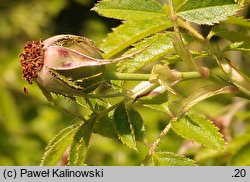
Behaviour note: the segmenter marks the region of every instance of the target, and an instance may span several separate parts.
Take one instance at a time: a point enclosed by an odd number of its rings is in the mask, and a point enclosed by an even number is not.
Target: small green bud
[[[177,81],[180,79],[181,79],[181,73],[175,70],[171,70],[167,65],[160,65],[158,64],[154,66],[152,70],[151,75],[150,81],[152,82],[156,82],[156,81],[160,80],[168,82],[172,82]]]
[[[101,51],[94,45],[92,41],[80,36],[70,35],[57,35],[59,36],[54,36],[43,41],[42,40],[38,41],[28,42],[24,49],[23,53],[20,55],[23,74],[23,79],[27,80],[31,85],[33,80],[35,80],[45,95],[50,95],[50,92],[70,97],[79,96],[94,91],[104,80],[105,65],[112,63],[101,59]]]

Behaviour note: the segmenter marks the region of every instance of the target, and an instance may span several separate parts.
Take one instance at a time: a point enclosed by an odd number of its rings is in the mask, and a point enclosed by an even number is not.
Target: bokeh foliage
[[[119,22],[108,22],[100,17],[94,12],[89,10],[94,6],[95,1],[89,0],[32,0],[28,1],[22,0],[1,0],[0,3],[0,100],[0,165],[39,165],[44,150],[50,139],[54,137],[58,131],[66,127],[72,122],[74,118],[49,105],[36,85],[27,86],[26,82],[21,79],[21,69],[19,61],[19,55],[22,51],[24,44],[30,40],[37,40],[58,34],[76,34],[88,37],[99,43],[105,36],[108,31],[110,26],[115,26]],[[78,113],[78,108],[65,99],[61,101],[61,104]],[[24,94],[23,87],[27,87],[28,94]]]
[[[57,34],[62,34],[66,33],[82,35],[94,40],[97,44],[101,44],[102,40],[110,30],[110,27],[115,27],[119,21],[102,18],[94,12],[90,10],[96,1],[88,0],[32,0],[28,1],[22,0],[13,0],[0,3],[0,114],[0,165],[38,165],[48,143],[59,131],[68,126],[75,121],[73,117],[49,105],[35,84],[31,86],[27,86],[26,82],[21,79],[21,68],[19,62],[19,56],[23,46],[27,40],[37,40]],[[230,164],[242,165],[236,160],[250,154],[249,153],[250,138],[247,134],[250,130],[249,124],[250,120],[250,105],[243,102],[244,108],[233,112],[231,132],[234,140],[229,147],[234,157],[229,159],[223,153],[211,151],[205,148],[200,149],[199,146],[187,147],[186,141],[171,131],[158,148],[177,153],[184,150],[186,155],[196,160],[199,165],[223,165]],[[92,142],[88,152],[92,154],[87,157],[86,163],[94,165],[138,165],[144,158],[147,152],[146,147],[139,143],[137,147],[140,152],[138,153],[114,140],[94,135],[91,141]],[[215,120],[228,119],[231,109],[236,107],[234,98],[227,96],[216,96],[197,105],[191,112],[207,115]],[[146,133],[148,141],[153,141],[164,127],[169,118],[164,113],[146,108],[140,108],[140,112],[145,122],[147,133]],[[88,112],[77,105],[64,98],[60,97],[59,103],[73,112],[83,114]],[[197,86],[191,82],[183,82],[176,89],[184,95],[189,95],[191,91],[188,89],[190,84],[197,88],[203,84],[196,82]],[[244,62],[247,55],[240,55],[240,61],[236,64],[245,65],[245,73],[249,64]],[[29,94],[25,94],[23,90],[26,86]],[[241,140],[243,147],[240,147],[237,140]],[[127,83],[129,89],[133,83]],[[247,16],[247,9],[242,14]],[[228,108],[222,108],[227,104]],[[180,68],[184,65],[179,64]],[[250,164],[249,160],[246,165]]]

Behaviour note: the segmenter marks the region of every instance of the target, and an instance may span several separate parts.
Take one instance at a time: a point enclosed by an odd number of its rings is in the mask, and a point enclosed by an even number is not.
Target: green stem
[[[155,153],[155,151],[160,142],[166,135],[170,130],[172,126],[171,121],[170,121],[168,125],[164,128],[158,137],[152,145],[150,149],[150,150],[149,154],[153,155],[151,154]]]
[[[171,120],[167,126],[163,129],[158,137],[151,146],[149,150],[149,152],[147,156],[145,158],[143,162],[144,165],[148,163],[147,162],[150,160],[151,157],[155,152],[158,146],[161,141],[167,134],[170,130],[172,126],[171,121],[173,120]]]
[[[179,81],[184,81],[189,80],[202,78],[201,74],[197,72],[180,72],[181,74],[181,80]],[[224,80],[217,75],[211,71],[208,74],[208,75],[207,79],[210,80],[210,81],[218,84],[224,86],[228,85],[228,81]]]
[[[176,15],[175,12],[174,8],[174,4],[173,0],[168,0],[171,14],[171,19],[173,23],[174,29],[174,37],[172,37],[172,40],[174,44],[175,48],[177,52],[184,62],[186,62],[188,66],[189,66],[192,68],[194,67],[198,73],[199,72],[202,75],[199,65],[197,65],[193,57],[189,51],[187,50],[183,41],[182,38],[178,25],[177,20],[178,20]]]
[[[146,74],[128,73],[124,73],[112,72],[110,71],[105,73],[105,79],[110,80],[114,80],[139,81],[149,81],[151,74]],[[190,72],[179,72],[180,74],[180,81],[184,81],[194,79],[202,78],[201,74],[198,72],[192,71]],[[214,74],[210,72],[208,79],[210,79],[210,80],[218,83],[219,81],[221,84],[222,80]],[[114,97],[117,97],[117,95],[114,95]]]
[[[125,103],[129,101],[130,99],[131,101],[131,97],[125,97],[125,98],[113,105],[105,110],[102,111],[98,113],[98,117],[101,117],[113,110],[119,105],[123,103]]]
[[[120,80],[137,81],[148,81],[150,77],[151,74],[145,74],[129,73],[123,73],[108,71],[106,71],[105,74],[105,78],[108,80]]]
[[[201,78],[201,77],[200,73],[196,72],[181,72],[181,76],[182,80],[181,78],[182,81],[187,80]]]

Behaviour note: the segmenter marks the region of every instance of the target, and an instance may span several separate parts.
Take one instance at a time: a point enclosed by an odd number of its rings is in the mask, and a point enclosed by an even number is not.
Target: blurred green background
[[[39,165],[46,146],[51,139],[62,129],[74,122],[74,118],[53,107],[48,103],[36,84],[28,85],[22,78],[22,73],[19,61],[19,56],[26,42],[32,40],[44,39],[57,34],[75,34],[83,36],[93,40],[98,46],[111,28],[119,25],[120,21],[104,18],[90,10],[97,1],[91,0],[0,0],[0,165]],[[87,159],[87,163],[94,165],[139,165],[147,153],[146,147],[138,143],[139,153],[132,150],[116,141],[96,135],[94,135],[92,140]],[[140,108],[140,111],[145,121],[147,131],[147,137],[151,143],[163,128],[169,118],[164,114],[160,112],[153,112],[146,108]],[[224,96],[210,99],[198,105],[194,110],[200,113],[208,113],[208,110],[216,115],[224,105],[234,103],[232,97]],[[168,151],[179,152],[184,140],[172,132],[171,132],[162,142],[159,149],[163,149]],[[211,153],[205,149],[199,152],[199,157],[205,161],[202,165],[224,165],[227,159],[216,160],[216,155],[220,157],[222,154]],[[237,114],[235,120],[245,121],[250,121],[249,103],[246,110]],[[60,99],[60,104],[76,112],[82,112],[79,107],[65,99]],[[192,157],[198,152],[194,150],[185,152]],[[185,82],[179,87],[188,88],[191,82]],[[246,133],[250,131],[249,122],[247,129],[238,133]],[[23,90],[26,86],[29,94],[25,94]],[[212,156],[212,160],[206,160],[208,156]],[[243,125],[244,121],[239,123]]]
[[[0,0],[0,165],[39,165],[44,149],[48,143],[56,134],[59,131],[70,124],[74,119],[49,105],[41,93],[36,84],[28,85],[22,78],[22,73],[19,61],[19,54],[23,51],[23,47],[27,41],[34,40],[44,39],[57,34],[75,34],[87,37],[99,44],[111,27],[117,26],[119,22],[114,20],[110,21],[101,17],[96,13],[90,10],[96,2],[92,0]],[[72,107],[66,99],[63,104],[67,107]],[[29,93],[24,95],[23,88],[27,87]]]

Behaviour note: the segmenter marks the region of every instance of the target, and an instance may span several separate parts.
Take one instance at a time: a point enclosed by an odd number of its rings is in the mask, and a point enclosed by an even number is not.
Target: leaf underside
[[[81,125],[76,124],[71,126],[70,126],[62,130],[55,138],[51,140],[47,147],[43,157],[42,160],[41,165],[44,166],[53,166],[57,165],[63,154],[68,147],[72,141],[73,138],[76,131],[79,127]]]

